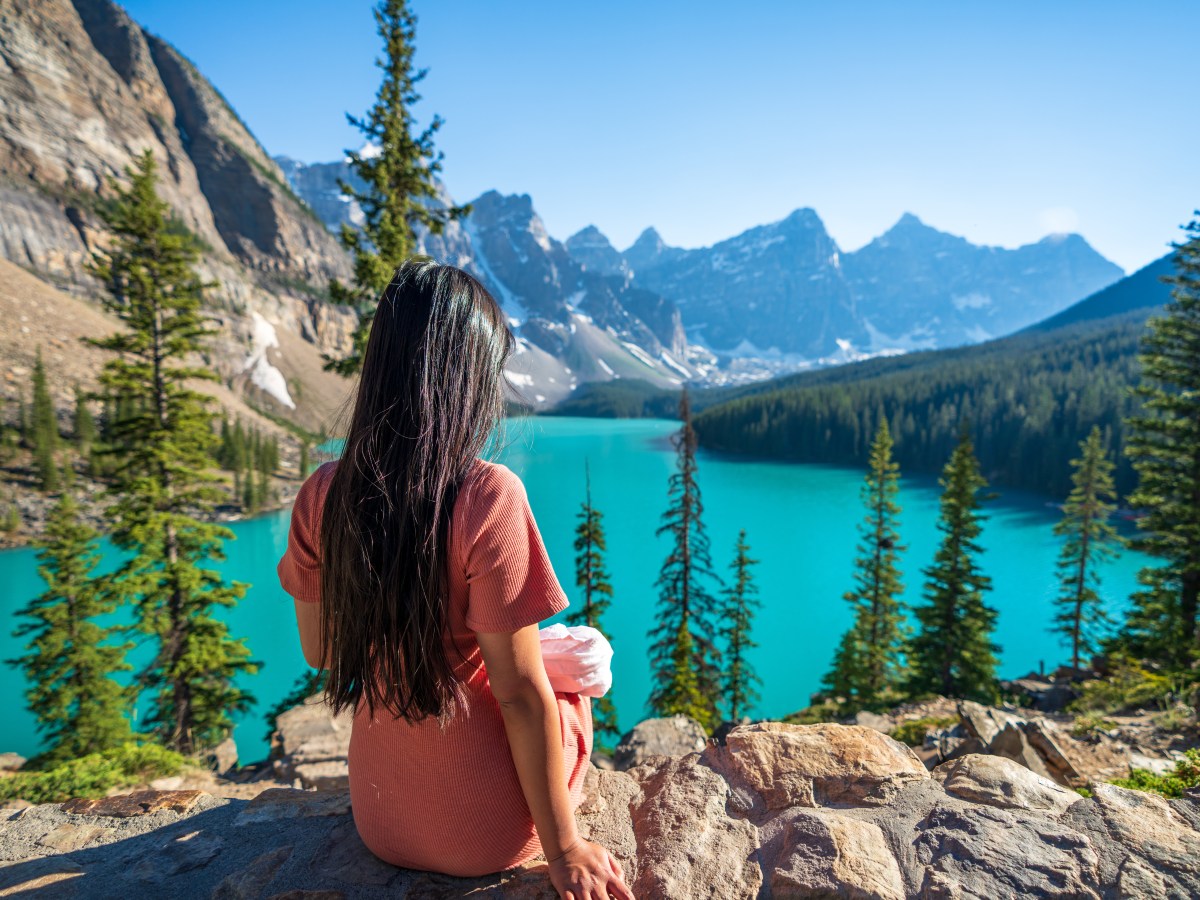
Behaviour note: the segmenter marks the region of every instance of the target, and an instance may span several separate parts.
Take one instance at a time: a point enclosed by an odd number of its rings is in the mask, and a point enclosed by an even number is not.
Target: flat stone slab
[[[190,812],[205,793],[197,790],[149,790],[122,795],[93,799],[74,799],[61,804],[62,811],[71,814],[104,817],[128,817],[145,815],[163,810],[169,810],[182,814]]]

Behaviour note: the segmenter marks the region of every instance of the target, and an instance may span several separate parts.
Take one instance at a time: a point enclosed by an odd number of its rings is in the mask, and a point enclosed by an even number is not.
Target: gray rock
[[[210,769],[219,776],[227,775],[237,768],[239,758],[237,746],[232,737],[228,737],[205,754],[204,760]]]
[[[1097,856],[1086,836],[1056,822],[1030,814],[984,807],[959,808],[946,804],[937,806],[921,824],[915,843],[916,859],[923,868],[918,897],[988,900],[1004,897],[1026,897],[1101,900]]]
[[[1083,798],[1078,793],[1063,787],[1051,780],[1037,775],[1014,761],[1002,757],[973,754],[945,764],[941,768],[946,770],[943,785],[947,792],[963,799],[1002,808],[1044,811],[1052,815],[1059,815]]]
[[[25,764],[26,758],[14,752],[0,753],[0,771],[17,771]]]
[[[685,715],[644,720],[623,736],[613,753],[613,764],[618,771],[625,771],[646,761],[655,756],[681,756],[689,753],[702,751],[707,743],[707,734],[699,723]]]
[[[905,896],[903,877],[878,825],[826,811],[799,812],[788,825],[783,840],[783,850],[770,877],[771,896],[777,898],[849,897],[861,900],[902,900]]]

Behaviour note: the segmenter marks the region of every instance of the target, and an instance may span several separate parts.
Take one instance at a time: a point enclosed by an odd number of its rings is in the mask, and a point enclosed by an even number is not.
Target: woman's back
[[[376,855],[397,865],[464,875],[484,874],[512,867],[536,855],[541,849],[515,767],[499,705],[490,691],[476,632],[510,632],[541,621],[564,609],[568,602],[553,572],[520,479],[504,466],[477,459],[460,488],[452,513],[448,541],[447,654],[460,680],[460,698],[444,726],[433,716],[411,724],[378,707],[372,717],[363,702],[356,711],[350,747],[350,783],[355,822],[365,843]],[[288,550],[278,567],[281,583],[299,602],[320,603],[320,526],[325,499],[337,462],[321,466],[302,486],[294,507]],[[564,769],[573,805],[579,801],[592,744],[590,701],[577,695],[556,693],[564,750]]]

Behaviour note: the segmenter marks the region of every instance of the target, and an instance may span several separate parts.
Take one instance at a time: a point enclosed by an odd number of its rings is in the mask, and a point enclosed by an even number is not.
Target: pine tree
[[[1142,413],[1130,420],[1127,450],[1138,476],[1138,485],[1128,502],[1145,513],[1131,546],[1162,561],[1158,566],[1145,567],[1138,576],[1143,589],[1134,595],[1122,642],[1136,655],[1182,667],[1200,659],[1200,221],[1198,217],[1185,226],[1186,241],[1175,245],[1175,275],[1165,280],[1173,285],[1172,298],[1163,315],[1152,319],[1141,346],[1142,379],[1136,391],[1142,402]]]
[[[219,742],[231,731],[231,715],[246,710],[253,699],[235,684],[237,676],[257,671],[242,641],[232,639],[225,624],[215,617],[216,608],[233,606],[244,594],[246,585],[225,582],[210,565],[223,559],[223,543],[234,535],[227,529],[201,520],[223,497],[208,469],[215,437],[208,397],[188,387],[190,381],[215,378],[210,370],[193,362],[209,334],[200,306],[204,287],[193,268],[199,254],[191,237],[167,226],[167,205],[156,195],[154,156],[147,150],[129,175],[129,189],[114,185],[116,197],[104,216],[114,237],[110,251],[95,258],[94,270],[111,292],[107,306],[127,328],[93,344],[116,354],[104,367],[100,382],[122,412],[113,426],[113,439],[121,458],[111,490],[116,502],[112,508],[113,542],[131,556],[115,576],[115,586],[136,603],[136,628],[156,642],[153,658],[139,676],[140,684],[154,693],[148,722],[166,745],[186,754]]]
[[[1095,631],[1107,622],[1099,592],[1100,580],[1096,565],[1113,556],[1118,539],[1115,529],[1109,520],[1116,508],[1113,478],[1114,463],[1108,457],[1103,436],[1099,428],[1094,426],[1087,439],[1080,443],[1081,456],[1072,461],[1074,487],[1063,508],[1063,518],[1055,527],[1055,534],[1065,539],[1057,565],[1061,591],[1055,602],[1058,610],[1052,630],[1062,635],[1071,650],[1072,669],[1079,670],[1082,658],[1096,650]]]
[[[991,580],[978,569],[977,556],[983,551],[977,540],[981,533],[980,492],[988,486],[980,472],[969,433],[964,429],[939,482],[943,489],[938,527],[943,537],[932,566],[923,571],[927,579],[925,590],[926,604],[914,609],[921,628],[909,647],[908,658],[911,668],[909,686],[912,694],[938,693],[951,697],[989,701],[996,697],[996,670],[999,647],[990,640],[998,613],[984,602],[984,594],[991,589]]]
[[[876,709],[892,705],[897,701],[905,677],[904,646],[907,639],[901,595],[903,591],[898,563],[904,548],[899,544],[898,519],[901,510],[896,500],[899,490],[899,467],[893,458],[893,442],[886,418],[882,417],[871,449],[868,473],[862,491],[862,499],[868,514],[860,527],[859,556],[856,560],[855,588],[844,596],[854,611],[853,625],[844,635],[825,683],[831,693],[842,698],[847,710]]]
[[[30,423],[30,440],[36,469],[41,489],[46,492],[56,491],[59,486],[59,474],[55,455],[58,448],[59,437],[56,414],[48,387],[46,372],[40,348],[36,355],[32,381],[33,396]]]
[[[425,129],[417,133],[411,108],[421,99],[415,89],[428,72],[413,67],[416,18],[404,0],[381,0],[374,12],[377,31],[384,44],[384,56],[376,62],[384,75],[375,103],[364,118],[348,116],[349,123],[363,134],[369,144],[360,151],[346,151],[350,170],[364,186],[361,190],[344,181],[338,183],[343,194],[357,202],[365,217],[360,231],[344,224],[340,235],[342,243],[354,258],[354,285],[331,284],[333,300],[354,306],[360,314],[349,355],[342,359],[326,358],[326,368],[348,376],[358,371],[373,316],[373,305],[399,265],[416,251],[418,227],[439,235],[447,223],[465,215],[470,208],[436,206],[438,191],[437,174],[441,171],[443,154],[436,150],[434,140],[444,121],[436,115]]]
[[[692,425],[689,396],[686,390],[681,393],[679,412],[682,426],[674,439],[677,457],[676,470],[669,479],[669,507],[656,534],[670,534],[673,544],[656,583],[660,591],[656,626],[649,632],[652,640],[650,655],[653,683],[649,706],[658,716],[689,715],[710,730],[718,724],[719,662],[714,640],[713,620],[717,604],[706,584],[716,578],[711,563],[708,538],[702,520],[703,509],[697,477],[696,438]]]
[[[602,617],[610,605],[613,593],[605,563],[606,541],[601,512],[593,506],[590,489],[590,473],[585,464],[585,499],[577,516],[579,523],[576,528],[574,546],[576,553],[576,586],[582,590],[584,601],[582,606],[568,612],[566,619],[568,625],[585,625],[597,629],[611,642],[611,636],[603,626]],[[620,733],[615,706],[611,692],[594,700],[592,706],[594,734],[620,738]]]
[[[76,404],[74,413],[73,434],[80,457],[85,461],[90,459],[92,448],[96,440],[97,434],[95,422],[87,403],[87,397],[76,384],[75,391],[75,398]]]
[[[111,642],[119,627],[100,627],[94,619],[111,614],[116,604],[93,573],[99,559],[96,532],[78,520],[76,506],[68,494],[63,494],[50,514],[44,534],[39,538],[39,572],[48,589],[17,613],[26,620],[14,632],[14,636],[28,638],[25,656],[11,662],[22,667],[29,685],[26,694],[29,709],[36,716],[46,747],[38,763],[54,763],[117,747],[132,737],[126,714],[132,699],[129,691],[110,676],[130,669],[123,656],[132,645]]]
[[[751,569],[758,561],[750,557],[750,548],[746,541],[746,530],[741,529],[735,547],[735,557],[730,567],[733,572],[733,582],[723,592],[724,598],[721,635],[725,642],[725,662],[721,677],[723,697],[728,709],[729,720],[739,721],[760,698],[754,685],[761,683],[747,657],[748,651],[756,646],[751,637],[751,628],[755,610],[759,605],[757,598],[758,591]]]

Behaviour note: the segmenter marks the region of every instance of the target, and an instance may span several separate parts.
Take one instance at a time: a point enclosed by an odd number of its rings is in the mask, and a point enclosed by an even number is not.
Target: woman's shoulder
[[[332,476],[337,466],[337,460],[330,460],[317,467],[305,480],[297,493],[294,503],[294,516],[298,511],[301,515],[314,513],[319,509],[323,502]]]
[[[478,458],[474,462],[462,484],[455,505],[454,516],[467,531],[478,528],[503,510],[525,502],[526,495],[523,483],[517,474],[501,463]]]

